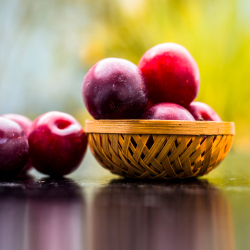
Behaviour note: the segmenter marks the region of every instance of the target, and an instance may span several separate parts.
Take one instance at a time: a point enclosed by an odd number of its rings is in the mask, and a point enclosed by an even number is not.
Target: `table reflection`
[[[70,179],[65,179],[56,180],[47,178],[45,179],[37,180],[26,178],[10,181],[0,182],[0,249],[3,250],[28,250],[26,249],[45,250],[84,249],[86,244],[85,231],[85,204],[82,189]]]
[[[0,249],[2,250],[27,249],[27,222],[28,200],[26,191],[23,182],[19,180],[18,182],[4,181],[0,182]],[[32,180],[30,179],[26,179],[26,182]]]
[[[114,249],[130,249],[137,250],[146,249],[150,250],[171,249],[186,249],[199,250],[214,249],[227,250],[234,249],[232,218],[230,206],[223,193],[203,180],[197,180],[174,182],[139,182],[127,180],[112,181],[108,186],[102,188],[95,194],[91,217],[91,249],[97,250]]]

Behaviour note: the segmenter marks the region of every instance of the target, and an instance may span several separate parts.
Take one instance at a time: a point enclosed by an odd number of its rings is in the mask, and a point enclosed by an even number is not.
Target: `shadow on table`
[[[165,182],[148,182],[123,179],[119,180],[111,181],[108,186],[102,188],[95,194],[92,211],[91,222],[91,245],[93,250],[118,249],[129,249],[138,250],[145,249],[152,250],[171,249],[214,250],[212,249],[229,250],[234,249],[234,238],[231,209],[229,204],[222,192],[211,185],[205,180],[199,180],[195,179],[189,180]]]
[[[47,178],[36,180],[29,176],[24,176],[17,179],[0,182],[0,250],[25,250],[29,249],[42,250],[55,250],[82,249],[86,241],[84,238],[85,212],[85,203],[82,190],[77,184],[70,179],[63,178],[61,179],[53,179]]]

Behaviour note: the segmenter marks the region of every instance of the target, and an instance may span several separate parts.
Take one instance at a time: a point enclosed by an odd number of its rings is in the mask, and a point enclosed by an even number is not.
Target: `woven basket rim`
[[[85,121],[85,133],[97,133],[120,134],[160,134],[183,135],[224,135],[226,134],[231,135],[235,135],[235,126],[233,122],[226,122],[204,121],[190,121],[156,120],[99,120],[90,119]]]

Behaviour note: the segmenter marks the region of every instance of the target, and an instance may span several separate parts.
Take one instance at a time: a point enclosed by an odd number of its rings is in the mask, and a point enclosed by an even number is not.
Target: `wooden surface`
[[[234,123],[230,122],[218,122],[196,121],[174,121],[152,120],[87,120],[85,124],[85,131],[88,133],[108,133],[115,134],[113,133],[122,134],[159,134],[182,135],[235,135],[235,128]]]
[[[230,189],[237,197],[236,201],[232,205],[232,201],[227,199],[231,197],[227,191],[225,183],[219,188],[205,180],[191,180],[156,182],[135,181],[123,179],[112,178],[100,180],[85,179],[80,177],[73,179],[67,178],[63,179],[37,178],[33,176],[26,179],[19,179],[0,182],[0,250],[140,250],[164,250],[168,249],[179,250],[235,250],[234,242],[237,241],[240,250],[248,249],[250,228],[246,222],[249,217],[249,194],[245,188],[242,192],[238,188],[235,192]],[[244,224],[240,224],[239,214],[243,217]],[[234,180],[230,187],[234,187],[236,180]]]

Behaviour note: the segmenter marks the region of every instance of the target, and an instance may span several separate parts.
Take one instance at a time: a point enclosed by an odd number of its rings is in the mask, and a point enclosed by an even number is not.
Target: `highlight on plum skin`
[[[208,105],[204,103],[200,102],[193,102],[189,105],[188,109],[191,114],[192,114],[195,119],[195,120],[214,121],[222,121],[218,114]]]
[[[159,120],[184,120],[195,121],[194,117],[191,114],[188,110],[181,106],[177,104],[171,103],[160,103],[153,106],[146,110],[140,119]]]
[[[13,177],[23,170],[28,161],[29,157],[29,146],[27,138],[22,128],[15,122],[11,120],[6,118],[0,117],[0,179],[5,178]]]
[[[142,57],[138,65],[139,68],[142,72],[146,80],[149,96],[149,100],[153,105],[158,103],[165,102],[176,103],[185,107],[186,107],[195,99],[198,94],[200,83],[200,76],[197,64],[192,56],[186,48],[178,44],[172,43],[164,43],[155,46],[148,50]]]
[[[32,122],[28,117],[21,115],[17,114],[13,114],[12,113],[8,114],[0,115],[3,117],[11,120],[19,124],[24,131],[25,134],[28,138],[28,133],[30,126],[31,128]],[[32,168],[32,165],[30,160],[29,160],[25,167],[21,172],[21,174],[25,173]]]
[[[83,80],[82,91],[83,100],[89,113],[96,119],[136,119],[142,115],[148,102],[148,92],[145,80],[141,72],[135,64],[124,59],[112,58],[107,58],[96,63],[89,71]]]
[[[37,118],[32,124],[29,135],[30,153],[32,164],[36,169],[42,173],[53,176],[61,176],[66,175],[74,171],[80,164],[85,154],[87,146],[87,137],[83,129],[76,119],[69,114],[53,111],[44,114]]]

